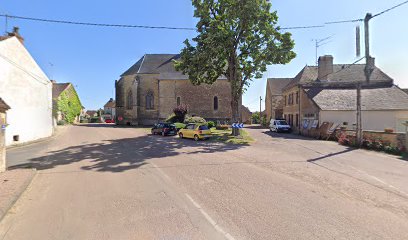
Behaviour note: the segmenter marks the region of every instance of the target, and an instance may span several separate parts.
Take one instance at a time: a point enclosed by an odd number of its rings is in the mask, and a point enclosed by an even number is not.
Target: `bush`
[[[208,128],[212,128],[216,126],[216,124],[212,121],[208,121],[207,124]]]
[[[66,121],[64,120],[59,120],[57,123],[57,125],[63,126],[61,125],[66,125]]]
[[[170,123],[175,123],[180,122],[179,119],[180,121],[179,117],[178,117],[174,114],[172,114],[164,121]]]
[[[188,111],[188,109],[187,105],[181,104],[173,109],[174,117],[176,121],[174,122],[184,122],[185,120],[186,115]]]
[[[218,130],[228,130],[229,129],[229,125],[217,125],[216,128]]]
[[[101,123],[99,117],[94,117],[90,119],[90,123]]]
[[[194,117],[186,117],[184,121],[184,123],[204,123],[205,125],[206,121],[205,119],[201,117],[196,116]]]

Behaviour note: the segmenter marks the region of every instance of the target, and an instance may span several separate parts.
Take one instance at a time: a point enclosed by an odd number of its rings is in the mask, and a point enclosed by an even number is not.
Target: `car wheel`
[[[181,138],[183,138],[183,134],[181,133],[179,133],[179,138],[183,139]]]
[[[198,135],[194,135],[194,139],[195,141],[199,141],[199,139]]]

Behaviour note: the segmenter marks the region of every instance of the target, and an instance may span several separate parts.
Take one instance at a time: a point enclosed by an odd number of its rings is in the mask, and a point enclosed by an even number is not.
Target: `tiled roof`
[[[362,89],[361,94],[362,110],[408,110],[408,95],[398,87],[395,86],[387,88]],[[356,89],[320,89],[314,88],[312,89],[306,90],[307,95],[314,101],[321,110],[356,110]]]
[[[2,98],[0,98],[0,110],[4,110],[2,111],[10,109],[9,105],[7,105],[7,102],[6,104]]]
[[[268,87],[271,94],[274,95],[282,95],[282,89],[290,83],[293,79],[294,78],[270,78],[268,79],[267,80],[267,87]]]
[[[366,80],[364,69],[365,69],[365,64],[348,65],[340,64],[333,64],[333,73],[327,76],[329,83],[336,83],[343,82],[347,83],[354,82],[365,82]],[[313,82],[318,83],[318,67],[314,66],[305,66],[302,70],[283,90],[290,88],[298,84],[307,83],[311,83]],[[393,82],[393,79],[379,69],[376,66],[370,78],[370,82],[374,83],[377,82]]]
[[[107,102],[104,106],[105,107],[114,108],[116,104],[114,100],[111,100]]]
[[[55,99],[59,97],[61,93],[67,89],[71,84],[69,83],[53,83],[52,95],[53,99]]]

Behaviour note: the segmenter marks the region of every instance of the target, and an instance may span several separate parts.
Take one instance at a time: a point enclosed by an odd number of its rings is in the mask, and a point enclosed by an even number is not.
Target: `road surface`
[[[395,157],[379,153],[350,149],[331,142],[317,141],[284,134],[272,134],[262,129],[247,129],[257,141],[250,145],[228,145],[212,142],[195,142],[191,140],[148,135],[147,129],[117,128],[110,125],[91,125],[71,126],[53,140],[8,151],[9,166],[13,168],[36,167],[39,171],[30,187],[0,224],[0,239],[8,240],[79,239],[238,239],[408,239],[408,162]]]

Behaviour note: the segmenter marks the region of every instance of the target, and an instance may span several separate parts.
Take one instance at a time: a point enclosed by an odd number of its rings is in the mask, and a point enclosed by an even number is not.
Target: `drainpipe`
[[[298,121],[298,134],[301,135],[301,88],[299,84],[298,86],[298,113],[299,111],[298,118],[299,118]]]

